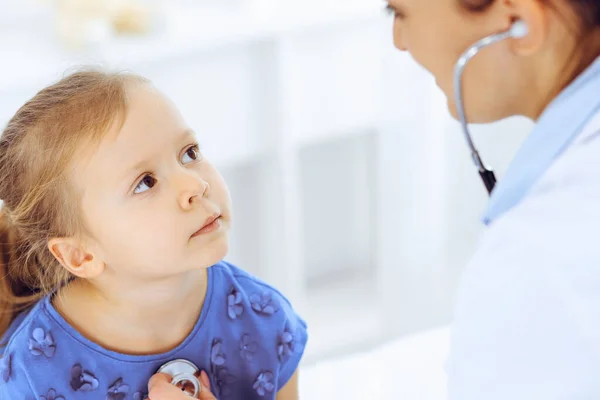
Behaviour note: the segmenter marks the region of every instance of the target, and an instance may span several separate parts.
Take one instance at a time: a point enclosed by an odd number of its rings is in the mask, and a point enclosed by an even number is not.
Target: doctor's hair
[[[0,211],[0,338],[4,335],[19,313],[29,308],[44,296],[52,293],[73,279],[47,248],[49,239],[56,237],[73,237],[86,232],[79,208],[81,194],[68,182],[74,159],[83,148],[96,145],[110,128],[123,125],[127,110],[127,88],[130,83],[146,83],[146,79],[130,74],[105,72],[98,70],[89,69],[72,73],[56,83],[42,90],[20,108],[8,123],[0,138],[0,198],[3,202]]]
[[[553,8],[557,11],[553,1],[564,1],[573,11],[576,18],[576,24],[569,20],[565,15],[559,14],[578,40],[579,44],[570,60],[578,63],[576,66],[571,78],[573,79],[589,66],[600,54],[600,44],[599,39],[589,34],[600,30],[600,0],[540,0],[544,3]],[[472,12],[482,12],[488,9],[497,0],[459,0],[463,7]]]

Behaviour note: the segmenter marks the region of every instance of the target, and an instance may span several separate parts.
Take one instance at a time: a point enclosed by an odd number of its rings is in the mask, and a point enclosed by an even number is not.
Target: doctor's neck
[[[523,40],[521,71],[530,79],[521,90],[518,99],[514,99],[520,106],[520,113],[536,121],[544,110],[560,92],[570,84],[600,56],[600,1],[562,0],[544,0],[540,2],[523,1],[513,4],[516,13],[524,13],[522,17],[529,29],[529,33]],[[464,7],[475,14],[491,11],[500,0],[460,0]]]

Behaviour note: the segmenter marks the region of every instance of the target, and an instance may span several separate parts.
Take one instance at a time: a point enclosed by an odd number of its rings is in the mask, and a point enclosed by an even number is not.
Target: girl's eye
[[[146,174],[141,180],[135,188],[134,190],[134,194],[138,194],[143,193],[155,186],[157,182],[156,178],[155,178],[150,174]]]
[[[185,152],[182,157],[182,162],[183,164],[187,164],[192,162],[197,161],[200,159],[200,153],[198,145],[193,145],[188,148]]]

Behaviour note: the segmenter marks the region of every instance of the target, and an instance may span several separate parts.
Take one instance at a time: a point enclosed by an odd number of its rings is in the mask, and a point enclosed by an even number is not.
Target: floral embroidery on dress
[[[126,398],[129,391],[129,385],[123,382],[123,378],[120,378],[112,384],[109,388],[106,396],[106,400],[123,400]]]
[[[228,397],[232,393],[230,385],[236,381],[236,377],[230,374],[227,368],[218,368],[215,374],[215,391],[218,398]]]
[[[255,381],[252,388],[256,391],[259,396],[264,396],[268,393],[272,393],[275,388],[274,382],[273,384],[274,377],[273,373],[269,371],[262,371],[258,376]]]
[[[39,400],[65,400],[65,398],[61,395],[57,395],[56,390],[54,389],[49,389],[49,390],[46,395],[47,396],[41,396],[40,395]]]
[[[290,331],[287,325],[284,331],[280,333],[278,337],[277,352],[279,360],[282,361],[291,355],[294,351],[294,336]]]
[[[48,359],[54,356],[56,348],[52,334],[49,332],[46,333],[42,328],[37,328],[33,330],[32,336],[29,340],[29,349],[32,354],[36,356],[45,355]]]
[[[75,364],[72,369],[71,374],[71,379],[70,384],[74,391],[79,391],[88,392],[97,389],[99,385],[98,379],[90,372],[86,370],[79,364]]]
[[[222,342],[219,338],[214,338],[212,344],[210,357],[211,365],[211,374],[215,382],[214,387],[215,393],[219,399],[231,394],[231,390],[230,385],[236,381],[235,376],[231,375],[225,365],[227,357],[223,352],[223,347]]]
[[[258,349],[258,344],[252,341],[250,334],[244,334],[241,339],[240,344],[240,353],[242,358],[248,362],[252,361],[255,354]]]
[[[234,320],[242,315],[244,310],[242,302],[243,300],[242,294],[233,286],[227,297],[228,315],[230,319]]]
[[[216,366],[222,366],[225,364],[226,358],[225,354],[222,351],[222,343],[220,339],[214,339],[212,345],[210,358],[211,356],[211,364],[215,365]]]
[[[278,311],[279,306],[277,300],[273,297],[273,293],[266,291],[260,294],[255,294],[251,295],[250,299],[251,305],[253,310],[260,314],[267,315],[271,315]]]
[[[133,396],[133,400],[147,400],[147,398],[145,394],[143,392],[139,391],[140,392],[136,392]]]
[[[2,382],[6,383],[9,381],[11,374],[11,354],[6,354],[1,358],[0,359],[0,378]]]

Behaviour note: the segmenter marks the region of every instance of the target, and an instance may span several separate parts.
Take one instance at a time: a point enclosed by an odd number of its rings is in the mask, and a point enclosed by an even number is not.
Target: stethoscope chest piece
[[[201,390],[201,386],[199,380],[200,371],[194,364],[189,361],[182,359],[176,359],[161,366],[158,371],[160,373],[165,373],[173,377],[171,383],[182,390],[186,394],[193,398],[197,397]]]

